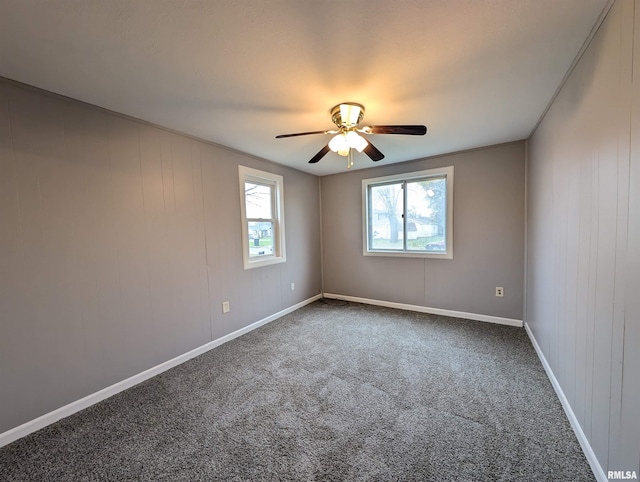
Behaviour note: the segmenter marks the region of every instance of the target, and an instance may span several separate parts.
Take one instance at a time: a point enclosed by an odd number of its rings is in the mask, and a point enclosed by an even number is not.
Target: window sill
[[[365,250],[363,253],[364,256],[373,256],[394,257],[417,258],[444,259],[453,259],[453,253],[441,253],[429,252],[425,253],[419,252],[405,252],[391,251],[379,250],[371,251]]]
[[[270,265],[282,263],[286,262],[286,257],[265,257],[265,258],[245,260],[244,265],[244,270],[250,269],[257,268]]]

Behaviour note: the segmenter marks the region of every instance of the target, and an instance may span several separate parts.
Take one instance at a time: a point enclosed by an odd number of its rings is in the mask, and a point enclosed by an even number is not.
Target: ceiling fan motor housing
[[[347,128],[356,126],[363,118],[365,109],[363,105],[351,102],[345,102],[347,103],[342,103],[335,106],[331,109],[331,117],[334,124],[339,127],[347,127]]]

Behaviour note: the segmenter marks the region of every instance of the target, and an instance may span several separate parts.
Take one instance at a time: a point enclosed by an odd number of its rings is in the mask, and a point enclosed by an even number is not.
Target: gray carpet
[[[0,449],[0,480],[18,481],[146,480],[293,480],[546,481],[572,481],[595,480],[592,473],[524,329],[362,305],[316,302],[96,405]]]

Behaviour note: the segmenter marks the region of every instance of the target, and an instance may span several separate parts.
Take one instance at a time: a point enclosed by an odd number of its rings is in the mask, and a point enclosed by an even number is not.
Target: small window
[[[242,232],[244,269],[248,269],[286,261],[284,232],[283,177],[243,166],[239,166],[239,173],[241,201]]]
[[[453,166],[442,168],[362,180],[363,210],[363,255],[423,257],[453,259]]]

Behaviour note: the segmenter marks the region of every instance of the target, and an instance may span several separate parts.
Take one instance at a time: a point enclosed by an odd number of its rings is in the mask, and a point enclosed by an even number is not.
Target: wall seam
[[[323,232],[323,224],[322,201],[322,177],[318,176],[318,197],[319,215],[319,219],[320,255],[320,292],[324,297],[324,255]]]
[[[527,301],[528,279],[528,190],[529,150],[529,146],[530,142],[527,138],[524,142],[524,164],[525,162],[524,171],[524,244],[523,248],[524,252],[523,281],[523,300],[522,315],[523,323],[528,323],[527,312]]]

